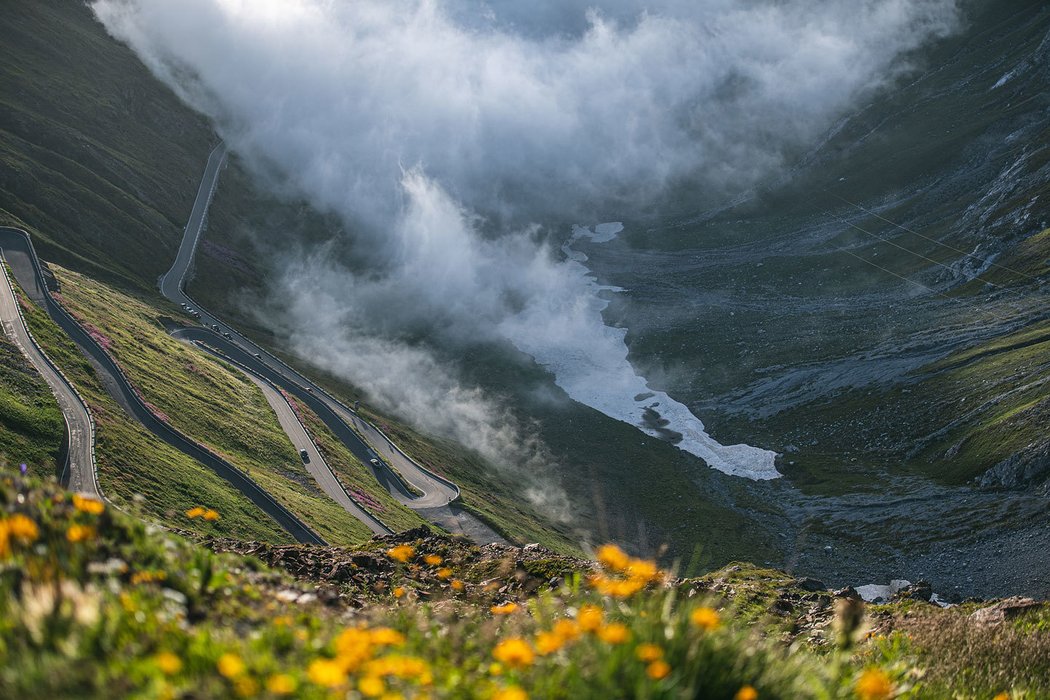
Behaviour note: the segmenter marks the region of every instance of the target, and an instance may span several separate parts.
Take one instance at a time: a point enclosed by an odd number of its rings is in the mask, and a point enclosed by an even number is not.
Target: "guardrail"
[[[244,364],[214,348],[200,341],[191,341],[203,350],[238,368],[242,371],[250,374],[268,385],[284,397],[283,390],[267,378],[260,375]],[[372,513],[348,491],[322,454],[320,449],[315,442],[315,447],[322,462],[335,479],[346,497],[358,507],[371,520],[388,534],[394,534],[393,530],[386,525],[379,517]],[[293,415],[305,434],[310,435],[309,431],[299,418],[298,413],[293,407]]]
[[[133,408],[139,421],[152,432],[169,444],[201,463],[208,464],[216,474],[223,478],[266,512],[297,540],[303,543],[323,545],[327,543],[298,517],[277,501],[265,490],[239,469],[208,448],[193,440],[159,418],[145,403],[128,377],[112,357],[83,328],[77,319],[52,297],[29,234],[19,229],[10,229],[18,231],[26,237],[35,269],[41,284],[47,310],[53,310],[67,322],[66,332],[72,337],[74,333],[79,337],[73,341],[89,352],[115,378],[125,398]]]

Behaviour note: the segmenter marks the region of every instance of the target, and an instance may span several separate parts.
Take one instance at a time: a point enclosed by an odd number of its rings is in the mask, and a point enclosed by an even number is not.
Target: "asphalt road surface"
[[[41,375],[52,390],[66,423],[68,440],[68,475],[67,488],[101,499],[93,457],[94,437],[94,427],[89,411],[76,392],[33,340],[21,317],[11,280],[4,268],[0,282],[0,319],[5,333],[19,348]],[[0,230],[0,259],[6,260],[11,241],[17,239],[23,243],[21,232],[5,228]],[[14,256],[24,256],[19,246],[11,251]]]

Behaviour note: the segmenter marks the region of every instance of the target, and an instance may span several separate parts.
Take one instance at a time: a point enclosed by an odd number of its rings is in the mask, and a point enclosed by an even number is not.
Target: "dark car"
[[[299,452],[301,458],[304,463],[309,463],[310,459],[309,455],[306,449],[300,449]]]

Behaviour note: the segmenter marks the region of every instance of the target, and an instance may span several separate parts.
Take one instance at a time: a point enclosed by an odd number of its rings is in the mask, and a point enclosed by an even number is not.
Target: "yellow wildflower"
[[[625,573],[631,578],[646,582],[659,578],[659,571],[655,563],[651,561],[638,559],[631,559],[628,564]]]
[[[246,669],[245,665],[241,658],[235,654],[231,653],[225,653],[219,657],[217,664],[217,668],[220,674],[229,679],[233,679],[243,674]]]
[[[659,680],[667,676],[671,670],[670,665],[661,659],[658,659],[648,664],[646,671],[648,677],[654,680]]]
[[[493,653],[494,658],[507,666],[514,668],[523,668],[531,665],[534,661],[535,655],[533,650],[525,640],[517,637],[512,637],[501,642],[494,648]]]
[[[405,638],[403,634],[395,630],[388,627],[380,627],[370,632],[370,639],[373,644],[380,646],[395,646],[404,644]]]
[[[288,695],[294,693],[297,688],[296,680],[288,674],[273,674],[266,680],[266,687],[269,692],[275,695]]]
[[[441,556],[434,554],[429,554],[424,557],[425,563],[431,566],[438,566],[443,562],[443,558]]]
[[[105,506],[100,500],[79,494],[72,495],[72,502],[76,510],[93,515],[99,515],[104,512]]]
[[[626,626],[620,623],[612,623],[601,626],[596,633],[599,639],[610,644],[619,644],[628,640],[630,636],[630,632]]]
[[[496,615],[508,615],[517,611],[519,607],[516,603],[510,602],[505,604],[492,606],[489,611]]]
[[[758,700],[759,694],[751,685],[743,685],[734,696],[734,700]]]
[[[393,594],[395,598],[399,599],[405,595],[405,590],[403,586],[398,586],[393,589]]]
[[[203,516],[207,511],[202,507],[198,506],[185,511],[185,515],[189,518],[192,519]]]
[[[450,582],[451,588],[456,591],[463,591],[465,587],[464,583],[461,580],[455,579]]]
[[[598,548],[597,553],[597,558],[600,564],[607,569],[615,571],[622,571],[628,567],[630,559],[626,553],[616,545],[611,544],[607,544]]]
[[[39,536],[39,529],[34,521],[22,514],[15,514],[6,519],[5,524],[9,535],[27,544],[36,540]]]
[[[859,677],[854,688],[859,700],[887,700],[893,694],[893,685],[889,676],[879,668],[868,668]]]
[[[406,562],[413,557],[415,553],[415,549],[408,545],[399,545],[392,548],[388,549],[386,553],[390,558],[403,563]]]
[[[215,521],[221,518],[218,512],[212,509],[206,509],[202,516],[204,520],[211,521]]]
[[[650,662],[658,660],[663,657],[663,650],[657,645],[647,643],[638,646],[635,652],[638,659],[645,662]]]
[[[368,697],[378,697],[384,693],[385,689],[385,685],[382,679],[375,676],[367,676],[358,681],[358,689],[363,696]]]
[[[93,527],[74,524],[67,529],[66,535],[69,542],[74,543],[82,542],[94,538],[96,533]]]
[[[718,612],[710,607],[703,606],[694,609],[690,615],[690,619],[693,625],[707,631],[718,629],[721,623],[720,617]]]
[[[154,661],[159,669],[166,675],[172,675],[176,674],[181,670],[183,665],[181,659],[176,655],[169,651],[161,651],[154,657]]]
[[[283,615],[273,618],[273,624],[279,627],[290,626],[293,624],[293,620],[291,616]]]
[[[346,673],[340,665],[333,660],[321,658],[312,661],[308,667],[307,672],[308,677],[314,684],[330,688],[337,687],[345,683],[347,678]]]
[[[1001,692],[994,696],[993,700],[1011,700],[1009,693],[1005,692]]]
[[[566,640],[554,632],[541,632],[536,635],[535,642],[535,646],[538,653],[543,656],[556,652],[565,644]]]
[[[602,609],[594,605],[582,605],[579,610],[576,619],[580,629],[587,632],[593,632],[598,630],[602,623],[603,615]]]
[[[500,689],[491,696],[491,700],[528,700],[528,695],[524,690],[516,686],[511,686]]]
[[[580,628],[576,621],[567,619],[559,619],[554,623],[552,631],[560,638],[566,642],[575,640],[580,636],[581,632]]]
[[[6,520],[0,520],[0,559],[4,559],[10,555],[9,531]]]
[[[497,676],[502,675],[504,669],[501,663],[493,662],[488,666],[488,672],[490,675]]]
[[[441,568],[436,572],[436,576],[440,579],[443,580],[450,578],[453,574],[453,570],[449,568]]]
[[[337,661],[342,669],[346,671],[354,671],[372,656],[373,650],[372,633],[364,628],[348,628],[337,637],[335,643],[337,651]]]
[[[372,676],[395,676],[401,678],[415,678],[428,683],[432,679],[429,667],[423,659],[414,656],[392,655],[376,659],[368,663],[364,670],[364,674]]]

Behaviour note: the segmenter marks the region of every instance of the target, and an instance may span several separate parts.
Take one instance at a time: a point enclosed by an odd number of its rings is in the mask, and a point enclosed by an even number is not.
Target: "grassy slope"
[[[8,477],[0,481],[0,523],[26,518],[34,525],[22,538],[4,536],[3,563],[21,575],[0,577],[0,696],[27,698],[76,697],[272,697],[281,686],[303,698],[352,697],[379,684],[403,697],[491,698],[503,688],[520,687],[536,698],[733,698],[743,686],[753,686],[762,700],[875,700],[967,700],[1007,692],[1010,700],[1034,700],[1050,693],[1050,610],[1043,604],[999,625],[981,626],[968,618],[976,604],[943,611],[915,600],[868,608],[844,604],[827,592],[804,592],[782,573],[735,565],[703,579],[660,585],[622,599],[603,597],[579,581],[540,593],[521,584],[532,577],[516,562],[525,552],[488,553],[454,538],[408,536],[402,541],[413,548],[406,564],[396,564],[380,553],[393,542],[371,542],[368,551],[292,547],[261,554],[293,566],[312,567],[300,583],[250,557],[211,552],[175,534],[156,531],[109,509],[98,515],[78,511],[59,490]],[[546,638],[560,648],[544,656],[531,652],[558,619],[567,632]],[[543,566],[579,574],[586,563],[552,556]],[[654,645],[667,664],[662,670],[639,658],[643,644]],[[510,597],[519,608],[505,615],[493,615],[489,606]],[[71,544],[66,534],[75,526],[92,528],[85,540]],[[501,656],[499,648],[514,639],[523,650],[518,657]],[[366,595],[340,598],[336,593],[357,590],[368,580]],[[344,575],[340,584],[323,576],[330,565]],[[441,563],[424,564],[423,555],[440,555]],[[453,578],[440,579],[437,568],[448,566]],[[459,592],[451,588],[452,579],[466,583]],[[396,599],[395,585],[409,592]]]
[[[96,328],[109,341],[109,349],[140,393],[169,423],[245,470],[267,491],[332,543],[347,543],[366,539],[370,534],[366,527],[325,495],[304,468],[295,448],[282,429],[260,390],[242,374],[215,361],[206,354],[168,336],[159,322],[157,309],[84,276],[52,266],[61,284],[62,301],[71,312]]]
[[[4,333],[0,333],[0,465],[26,463],[31,473],[40,476],[57,475],[58,466],[57,461],[65,430],[62,414],[47,384],[21,352]]]
[[[174,255],[214,135],[206,120],[186,107],[162,84],[155,80],[129,49],[109,38],[84,1],[62,0],[54,2],[8,2],[0,18],[0,162],[0,222],[29,229],[43,257],[108,280],[149,289]]]
[[[381,487],[369,469],[354,456],[309,407],[298,401],[293,397],[289,397],[313,440],[342,483],[354,497],[393,530],[400,531],[426,524],[420,516],[394,499],[387,490]]]
[[[208,533],[273,542],[290,542],[291,538],[268,517],[224,481],[196,462],[157,439],[131,418],[112,400],[101,384],[95,371],[64,332],[53,323],[44,311],[27,302],[24,306],[27,320],[35,337],[51,358],[71,380],[85,398],[96,422],[97,455],[101,485],[108,498],[146,518]],[[183,516],[184,511],[199,504],[218,510],[223,517],[213,525],[199,519],[190,521]]]

